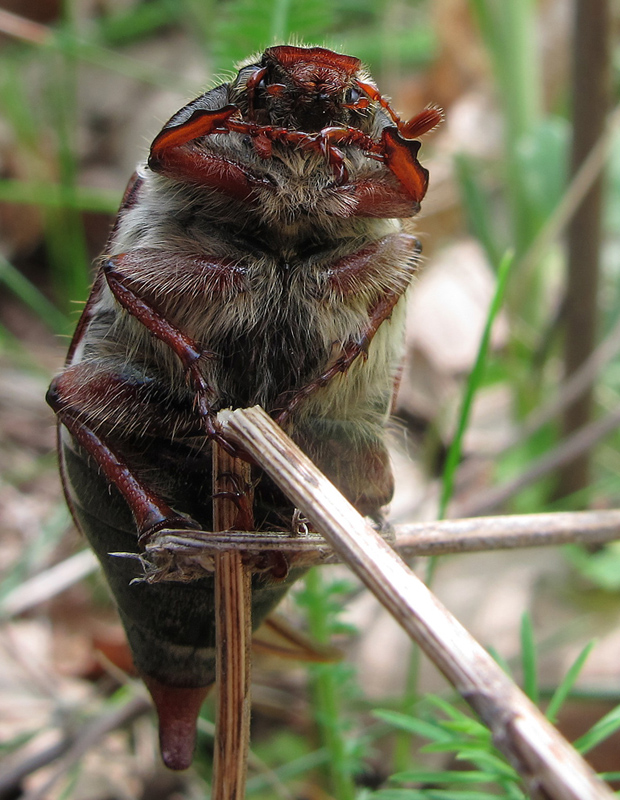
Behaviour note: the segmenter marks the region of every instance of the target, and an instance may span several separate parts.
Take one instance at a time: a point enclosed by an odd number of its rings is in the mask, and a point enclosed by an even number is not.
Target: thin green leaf
[[[292,0],[275,0],[272,12],[271,23],[272,41],[276,42],[285,41],[289,27],[289,19]]]
[[[555,691],[546,710],[546,717],[553,723],[554,723],[561,708],[579,675],[589,655],[595,644],[595,640],[593,640],[584,647],[567,672],[564,678]]]
[[[0,283],[2,283],[29,308],[54,332],[58,334],[66,334],[71,326],[68,318],[60,311],[18,270],[0,254]]]
[[[299,777],[305,773],[328,764],[330,756],[326,748],[320,749],[303,755],[283,765],[272,770],[272,775],[257,775],[249,778],[246,787],[246,791],[248,795],[260,792],[273,787],[273,774],[281,781],[290,780]]]
[[[466,714],[462,711],[454,706],[451,702],[437,695],[428,695],[424,698],[426,703],[441,711],[449,718],[455,720],[462,720],[464,719],[471,720],[471,717]]]
[[[491,783],[496,781],[497,777],[493,772],[484,772],[476,770],[430,771],[431,770],[411,770],[392,775],[389,780],[399,783],[419,783],[423,784],[432,783],[459,783],[463,784],[482,783]]]
[[[404,730],[422,737],[437,741],[448,741],[453,738],[437,724],[429,722],[407,715],[387,710],[375,710],[372,715],[401,730]]]
[[[458,419],[457,428],[449,449],[443,474],[439,513],[440,520],[444,517],[453,492],[455,474],[461,457],[462,442],[468,422],[475,395],[483,379],[486,359],[489,347],[491,332],[493,324],[502,304],[511,267],[513,263],[513,253],[507,253],[502,260],[498,268],[496,288],[488,313],[476,360],[468,379]]]
[[[489,653],[496,662],[509,677],[512,677],[512,670],[507,660],[492,646],[488,646],[487,649]]]
[[[523,675],[524,690],[527,696],[537,705],[539,701],[539,696],[536,648],[532,623],[530,615],[527,612],[522,615],[520,635],[521,643],[521,655]]]
[[[501,781],[501,786],[505,793],[506,800],[527,800],[526,796],[520,788],[520,780],[517,784],[518,779],[515,773],[515,777],[511,780],[505,780]]]
[[[489,263],[494,266],[500,262],[501,256],[501,248],[498,242],[492,223],[493,215],[492,210],[478,178],[480,170],[475,164],[472,158],[464,154],[458,154],[455,159],[455,164],[463,208],[471,231],[480,242],[486,253]]]
[[[107,190],[97,190],[86,188],[75,187],[75,191],[66,192],[63,186],[51,183],[10,180],[0,180],[0,201],[9,203],[30,204],[53,208],[74,208],[79,210],[99,213],[116,214],[121,198],[121,193]]]
[[[460,753],[477,752],[480,748],[480,742],[471,740],[463,737],[455,737],[445,740],[427,744],[420,747],[420,752],[449,752]]]
[[[607,714],[592,727],[588,732],[572,744],[582,755],[586,753],[620,729],[620,704]]]
[[[433,789],[388,789],[381,790],[372,796],[373,800],[498,800],[498,794],[478,791],[468,791]]]
[[[106,44],[116,46],[133,42],[155,33],[161,28],[178,22],[182,9],[182,5],[178,3],[171,3],[166,0],[155,1],[134,5],[128,9],[124,8],[116,12],[109,10],[105,11],[97,21],[97,32]]]
[[[456,760],[463,760],[471,762],[481,769],[495,772],[497,774],[511,780],[518,780],[518,776],[514,768],[499,756],[487,750],[478,749],[463,750],[461,754],[456,754]]]
[[[351,747],[352,741],[346,734],[347,722],[344,715],[342,686],[343,664],[325,664],[310,666],[311,685],[314,701],[315,715],[323,745],[330,752],[329,772],[333,794],[342,800],[353,800],[356,792],[353,776],[356,767]],[[305,587],[309,630],[314,639],[322,643],[328,643],[331,633],[330,626],[334,617],[334,611],[330,612],[330,594],[320,571],[315,569],[310,571],[305,579]]]
[[[478,740],[490,741],[491,735],[487,728],[472,718],[466,718],[461,720],[442,721],[441,726],[445,729],[453,733],[464,734]]]

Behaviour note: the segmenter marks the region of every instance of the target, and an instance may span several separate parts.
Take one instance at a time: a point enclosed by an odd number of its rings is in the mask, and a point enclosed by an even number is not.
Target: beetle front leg
[[[267,180],[256,175],[239,163],[207,151],[187,146],[197,139],[213,134],[226,134],[230,132],[229,119],[240,110],[235,105],[229,105],[214,111],[201,109],[196,111],[184,123],[164,128],[152,143],[148,163],[151,170],[170,178],[209,187],[237,200],[248,201],[256,198],[257,190],[274,188]]]
[[[408,196],[415,202],[419,204],[425,196],[428,186],[429,172],[418,162],[417,155],[421,145],[419,141],[404,138],[396,127],[389,126],[382,131],[382,144],[384,161],[388,167],[398,180]]]
[[[349,197],[352,202],[343,207],[345,216],[371,217],[376,218],[409,217],[414,215],[419,211],[421,202],[427,192],[429,172],[418,161],[417,154],[421,145],[420,141],[404,139],[395,126],[388,126],[383,130],[381,142],[365,152],[368,157],[383,163],[388,167],[389,173],[362,177],[350,184],[337,187],[337,191]]]

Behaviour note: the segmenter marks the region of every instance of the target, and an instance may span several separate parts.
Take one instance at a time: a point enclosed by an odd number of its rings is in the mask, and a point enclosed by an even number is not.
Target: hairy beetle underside
[[[111,557],[114,552],[139,552],[155,531],[171,528],[212,528],[211,442],[230,448],[218,430],[215,415],[222,408],[262,404],[361,512],[378,520],[392,493],[392,477],[383,437],[402,348],[404,296],[415,269],[420,245],[402,230],[399,219],[416,214],[426,191],[429,173],[418,163],[419,137],[440,122],[440,112],[429,108],[406,123],[399,119],[356,59],[318,47],[275,46],[240,66],[236,78],[205,93],[175,114],[153,142],[147,163],[139,167],[129,184],[63,370],[50,387],[48,399],[59,417],[63,480],[73,515],[99,556],[119,609],[135,661],[159,709],[162,755],[171,768],[185,768],[191,761],[196,713],[214,677],[213,582],[207,578],[189,584],[132,582],[140,573],[137,561]],[[265,477],[257,474],[253,508],[240,504],[240,526],[247,530],[290,529],[295,509]],[[300,573],[293,563],[254,575],[252,611],[256,627]]]

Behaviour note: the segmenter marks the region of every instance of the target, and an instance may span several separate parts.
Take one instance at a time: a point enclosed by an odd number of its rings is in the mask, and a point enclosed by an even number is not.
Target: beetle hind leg
[[[138,478],[125,459],[109,440],[113,438],[113,434],[106,435],[98,429],[102,426],[84,409],[104,402],[113,388],[120,419],[124,410],[141,395],[144,401],[144,393],[127,383],[123,386],[123,377],[103,374],[89,375],[87,366],[78,365],[70,368],[53,380],[46,397],[48,403],[57,415],[59,421],[69,432],[75,440],[95,461],[111,484],[117,488],[127,503],[135,520],[139,541],[142,545],[156,532],[165,528],[178,529],[195,529],[200,527],[194,521],[175,512],[169,505]],[[91,379],[89,383],[79,384],[86,376]],[[154,421],[157,417],[155,407],[151,406]]]

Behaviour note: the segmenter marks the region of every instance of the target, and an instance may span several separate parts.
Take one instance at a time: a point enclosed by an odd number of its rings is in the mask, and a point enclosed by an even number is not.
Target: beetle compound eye
[[[349,88],[346,92],[344,98],[343,107],[358,110],[364,110],[368,108],[370,104],[369,98],[363,95],[359,88],[354,86]]]

